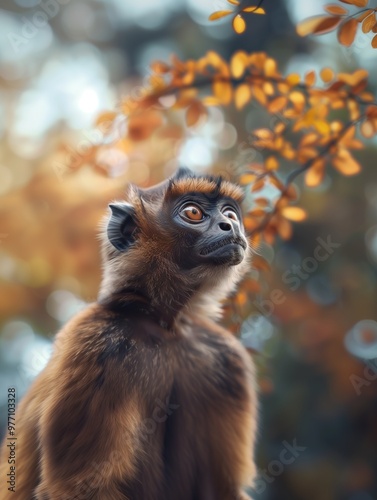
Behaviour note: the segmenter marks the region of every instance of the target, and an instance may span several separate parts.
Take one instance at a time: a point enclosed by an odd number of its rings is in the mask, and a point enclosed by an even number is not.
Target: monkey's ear
[[[109,204],[109,208],[111,209],[111,214],[107,228],[107,235],[110,242],[115,248],[121,252],[125,252],[135,240],[135,231],[137,227],[135,219],[135,211],[133,206],[127,203],[119,203],[115,204]]]

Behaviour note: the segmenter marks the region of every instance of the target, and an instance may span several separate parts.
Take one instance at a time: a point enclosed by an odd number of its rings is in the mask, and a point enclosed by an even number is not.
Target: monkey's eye
[[[198,206],[194,205],[187,205],[181,209],[179,213],[182,218],[190,221],[191,222],[200,222],[204,219],[204,215],[203,212]]]
[[[225,216],[229,218],[238,222],[239,220],[238,216],[235,210],[230,207],[225,207],[222,212]]]

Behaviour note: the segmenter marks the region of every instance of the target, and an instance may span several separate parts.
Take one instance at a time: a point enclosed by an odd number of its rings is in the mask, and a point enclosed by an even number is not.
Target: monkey
[[[251,499],[245,491],[255,478],[254,446],[257,429],[257,395],[254,364],[238,338],[219,325],[222,301],[231,293],[248,270],[251,251],[243,226],[241,208],[243,192],[240,187],[220,177],[196,174],[182,167],[166,181],[149,188],[129,186],[124,200],[111,203],[102,233],[103,277],[97,300],[70,320],[57,334],[51,358],[16,409],[16,492],[7,490],[8,456],[6,438],[2,446],[1,500],[244,500]]]

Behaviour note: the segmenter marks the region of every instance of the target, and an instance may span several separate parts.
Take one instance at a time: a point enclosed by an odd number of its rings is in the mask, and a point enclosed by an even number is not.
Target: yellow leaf
[[[301,80],[300,75],[296,73],[289,74],[286,78],[287,83],[291,86],[294,86],[298,84]]]
[[[359,163],[355,160],[347,149],[340,149],[337,154],[333,160],[333,166],[341,173],[346,176],[351,176],[356,174],[361,171],[361,167]]]
[[[255,174],[245,173],[240,176],[239,183],[243,185],[246,185],[251,183],[254,182],[257,176]]]
[[[232,76],[236,78],[241,78],[243,75],[247,66],[248,60],[248,56],[246,52],[242,51],[238,51],[232,56],[230,66]]]
[[[262,85],[262,89],[265,94],[269,96],[270,96],[274,95],[275,91],[273,84],[270,82],[264,82]]]
[[[324,34],[329,32],[335,29],[339,24],[342,19],[338,17],[324,16],[312,16],[300,22],[297,26],[297,33],[301,36],[306,36],[310,34]]]
[[[330,126],[328,122],[324,120],[315,120],[313,124],[313,125],[318,132],[323,135],[327,135],[329,134],[331,130]]]
[[[352,18],[343,23],[338,31],[338,40],[342,45],[346,46],[350,46],[353,42],[355,38],[358,25],[358,21],[356,19]]]
[[[334,79],[334,71],[330,68],[325,68],[321,70],[320,75],[321,79],[326,83],[327,83]]]
[[[261,105],[265,105],[267,102],[266,94],[263,91],[260,87],[255,85],[252,89],[252,94]]]
[[[219,100],[221,104],[228,105],[231,101],[233,92],[232,85],[228,82],[227,81],[215,80],[213,84],[213,92],[215,97]]]
[[[244,8],[241,10],[244,12],[256,14],[260,14],[262,15],[266,13],[264,9],[261,7],[256,8],[255,6],[252,6]]]
[[[296,91],[294,91],[289,94],[289,98],[293,104],[299,106],[299,107],[303,107],[305,104],[305,96],[302,92]]]
[[[202,101],[205,106],[219,106],[221,103],[219,99],[217,97],[213,96],[206,96],[204,97],[203,97]]]
[[[274,156],[271,156],[267,158],[265,162],[266,169],[270,171],[272,170],[276,170],[279,166],[279,164],[277,160]]]
[[[238,6],[239,5],[239,1],[237,0],[227,0],[230,4]]]
[[[242,109],[251,99],[251,90],[249,85],[245,83],[240,85],[239,85],[235,91],[235,97],[234,95],[235,104],[237,109]]]
[[[242,34],[246,29],[246,24],[244,20],[241,16],[240,14],[239,14],[234,17],[232,24],[234,31],[238,34]]]
[[[233,11],[231,10],[223,10],[221,11],[217,11],[211,14],[208,19],[211,21],[217,20],[221,18],[229,15],[233,13]]]
[[[306,212],[302,208],[293,206],[286,206],[288,207],[284,207],[281,211],[281,214],[286,218],[293,221],[298,222],[305,220],[307,216]]]
[[[266,128],[262,128],[264,129],[258,129],[254,130],[253,134],[259,139],[271,139],[273,138],[273,134],[271,130]]]
[[[265,60],[264,69],[265,75],[270,77],[272,76],[276,76],[277,74],[277,64],[275,60],[271,58],[267,58],[266,62]]]

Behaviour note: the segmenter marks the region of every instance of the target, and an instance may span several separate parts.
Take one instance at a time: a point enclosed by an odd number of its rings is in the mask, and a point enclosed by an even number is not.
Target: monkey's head
[[[224,180],[220,177],[197,176],[189,170],[181,168],[173,177],[158,185],[148,189],[141,189],[130,185],[125,201],[110,204],[111,213],[107,223],[104,247],[105,271],[104,282],[101,293],[116,292],[130,288],[139,290],[152,299],[154,295],[165,295],[167,300],[186,302],[194,295],[215,294],[217,299],[224,298],[246,272],[249,249],[244,230],[240,205],[244,194],[239,187]],[[168,293],[175,295],[168,299]]]

